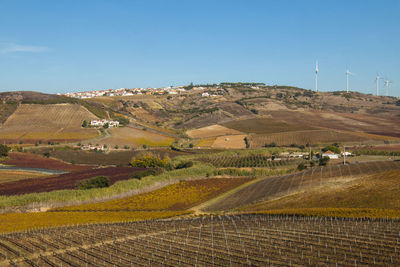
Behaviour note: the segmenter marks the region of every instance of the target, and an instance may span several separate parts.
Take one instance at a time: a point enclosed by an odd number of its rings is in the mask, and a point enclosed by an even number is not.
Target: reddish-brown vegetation
[[[41,156],[28,153],[17,152],[9,153],[9,157],[3,163],[10,165],[14,165],[20,167],[44,168],[49,169],[59,170],[72,172],[73,171],[79,171],[91,169],[95,166],[85,165],[77,165],[65,163],[59,160],[48,158]]]
[[[14,195],[32,193],[47,192],[55,190],[71,189],[75,189],[78,182],[82,180],[97,176],[107,176],[110,180],[110,184],[113,184],[118,181],[129,179],[134,172],[142,170],[144,168],[120,167],[106,167],[108,168],[103,168],[79,171],[76,172],[63,174],[47,178],[27,179],[0,185],[0,195]]]

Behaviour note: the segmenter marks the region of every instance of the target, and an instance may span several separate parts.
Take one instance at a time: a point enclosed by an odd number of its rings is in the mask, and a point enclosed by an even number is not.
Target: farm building
[[[85,146],[82,146],[81,149],[84,150],[94,150],[101,151],[105,150],[104,146],[102,145],[97,145],[95,146],[89,145]]]
[[[329,150],[325,152],[322,154],[322,157],[329,157],[331,159],[338,159],[340,155],[333,152]]]

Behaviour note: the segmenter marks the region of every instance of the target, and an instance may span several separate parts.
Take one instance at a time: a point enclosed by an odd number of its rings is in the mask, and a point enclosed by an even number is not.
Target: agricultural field
[[[269,113],[273,118],[284,121],[289,124],[294,124],[301,122],[306,127],[320,127],[334,130],[335,131],[345,131],[365,133],[376,135],[387,138],[394,137],[399,137],[398,134],[400,131],[400,123],[398,118],[389,116],[379,117],[379,114],[359,114],[331,112],[322,111],[318,112],[314,110],[307,111],[270,111]]]
[[[76,165],[79,164],[85,164],[103,166],[111,165],[124,166],[128,166],[129,163],[132,157],[144,152],[143,150],[121,149],[109,151],[108,153],[105,153],[90,151],[67,149],[63,149],[59,150],[55,149],[40,148],[33,151],[39,153],[44,153],[48,152],[53,157],[62,160],[66,162],[75,163],[73,164],[68,164],[68,165],[77,167],[82,166],[88,167],[84,165]],[[174,151],[169,149],[153,149],[151,150],[146,150],[158,155],[159,155],[163,158],[166,156],[172,158],[179,156],[187,155],[190,153],[178,151]]]
[[[400,190],[398,186],[400,175],[400,169],[382,171],[376,174],[364,175],[353,179],[349,178],[344,181],[338,179],[330,183],[325,183],[323,187],[320,187],[302,191],[285,196],[278,199],[274,199],[258,203],[244,207],[242,210],[253,210],[292,209],[297,208],[301,209],[318,208],[337,208],[382,209],[390,209],[397,210],[400,206]]]
[[[191,130],[186,132],[188,136],[195,139],[200,138],[208,138],[220,136],[225,135],[238,135],[243,134],[242,132],[219,125],[215,124],[213,125],[207,126],[202,128],[196,129]]]
[[[246,145],[244,139],[247,136],[245,135],[228,135],[224,136],[221,136],[217,137],[211,147],[214,148],[233,149],[242,149],[246,148]]]
[[[6,170],[0,169],[0,184],[11,182],[13,182],[21,180],[30,179],[40,178],[48,176],[48,175],[37,172],[30,171],[10,170]]]
[[[213,216],[166,220],[160,220],[72,226],[55,229],[37,230],[20,233],[4,234],[0,236],[0,265],[13,266],[84,266],[88,265],[95,266],[235,266],[270,266],[274,265],[309,266],[400,266],[400,258],[398,246],[400,223],[396,220],[384,219],[378,220],[317,217],[298,217],[279,215],[238,215],[236,216]]]
[[[253,154],[249,155],[212,155],[200,158],[201,161],[212,164],[214,166],[220,168],[232,167],[239,168],[271,168],[293,164],[298,163],[298,160],[290,160],[286,159],[272,160],[271,155],[267,154],[266,155],[260,154]]]
[[[110,184],[114,184],[115,182],[130,179],[132,174],[135,172],[143,170],[143,168],[121,167],[106,167],[102,168],[92,169],[63,174],[56,176],[42,178],[21,180],[4,184],[0,184],[0,195],[16,195],[32,193],[49,192],[54,190],[75,189],[79,181],[98,176],[105,176],[109,178]]]
[[[289,124],[282,121],[270,118],[251,118],[253,119],[235,120],[221,124],[226,127],[234,129],[241,132],[247,133],[262,134],[266,134],[282,132],[293,131],[299,131],[312,130],[315,128],[302,125],[298,123],[294,124]]]
[[[49,105],[27,104],[20,104],[16,110],[5,122],[0,128],[0,140],[3,142],[10,142],[15,143],[19,142],[32,143],[40,141],[73,141],[93,138],[98,136],[98,131],[94,129],[85,129],[81,127],[82,121],[98,118],[80,105],[76,104],[53,104]]]
[[[238,186],[251,180],[251,178],[208,178],[210,179],[182,181],[176,184],[170,185],[154,191],[125,198],[118,199],[100,203],[87,204],[53,209],[52,211],[148,211],[171,210],[185,210],[190,208],[222,193]]]
[[[257,148],[262,147],[269,144],[274,143],[279,146],[290,146],[291,144],[302,145],[310,144],[311,145],[331,143],[338,142],[347,142],[360,143],[365,142],[367,143],[374,140],[366,137],[359,136],[359,135],[340,132],[328,130],[310,130],[308,131],[302,131],[284,132],[269,134],[258,134],[249,136],[250,148]]]
[[[252,205],[257,203],[275,200],[301,192],[305,192],[304,198],[312,198],[307,193],[311,190],[318,192],[329,187],[343,185],[358,178],[362,178],[367,175],[374,174],[385,171],[400,169],[400,162],[396,161],[382,161],[378,162],[368,162],[356,164],[342,165],[332,165],[316,167],[302,172],[275,177],[268,177],[248,186],[242,189],[214,204],[205,209],[209,211],[237,209],[247,205]],[[252,210],[251,206],[250,208],[245,210]],[[298,202],[298,207],[301,207]],[[337,189],[340,190],[342,186]]]
[[[149,147],[167,147],[171,145],[174,139],[165,135],[148,131],[137,129],[132,127],[126,126],[127,127],[109,129],[111,136],[100,139],[95,142],[101,144],[105,144],[111,149],[115,148],[116,145],[119,148],[124,148],[124,146],[128,146],[131,148],[136,148],[145,145]]]
[[[96,166],[87,165],[83,165],[69,164],[59,160],[29,153],[15,152],[11,152],[6,159],[1,162],[4,164],[22,167],[43,168],[57,170],[66,171],[70,172],[77,171],[88,170],[93,168]]]
[[[127,211],[129,212],[123,211],[112,212],[109,211],[105,212],[42,212],[20,213],[12,213],[0,214],[0,234],[10,232],[31,230],[33,229],[55,227],[73,225],[83,225],[101,223],[105,223],[127,221],[150,220],[160,218],[166,218],[188,214],[191,212],[185,211]],[[1,253],[0,258],[2,258]]]

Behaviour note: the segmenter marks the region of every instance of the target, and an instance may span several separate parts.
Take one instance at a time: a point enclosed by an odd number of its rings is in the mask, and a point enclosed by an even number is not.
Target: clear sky
[[[240,1],[230,0],[162,0],[158,1],[110,0],[0,0],[0,91],[19,90],[32,90],[50,93],[128,87],[155,87],[193,83],[217,83],[225,81],[262,82],[269,84],[290,85],[313,89],[315,61],[319,62],[319,86],[322,91],[345,89],[345,68],[356,74],[350,78],[350,89],[368,93],[375,93],[375,76],[379,73],[393,82],[390,94],[400,96],[400,0],[367,1],[287,0],[244,0]]]

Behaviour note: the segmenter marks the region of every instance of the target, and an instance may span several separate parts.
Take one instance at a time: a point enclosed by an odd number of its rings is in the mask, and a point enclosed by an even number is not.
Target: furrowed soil
[[[28,179],[12,182],[5,184],[0,184],[0,195],[17,195],[31,193],[48,192],[56,190],[71,189],[75,189],[78,183],[82,180],[98,176],[105,176],[109,178],[111,185],[118,181],[130,179],[133,173],[139,171],[144,170],[144,168],[120,167],[107,167],[105,168],[93,169],[63,174],[46,178]]]
[[[44,168],[49,169],[68,171],[70,172],[77,171],[88,170],[93,168],[96,166],[81,165],[69,164],[59,160],[29,153],[15,152],[11,152],[6,160],[3,161],[4,164],[17,166],[20,167]]]

